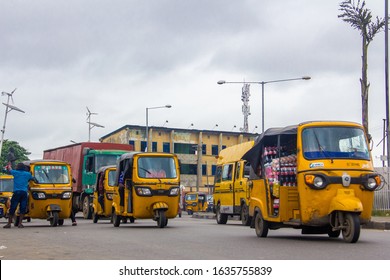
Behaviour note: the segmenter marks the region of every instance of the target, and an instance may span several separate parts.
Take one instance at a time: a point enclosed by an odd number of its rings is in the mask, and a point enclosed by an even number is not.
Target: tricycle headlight
[[[37,200],[41,200],[46,199],[46,196],[44,192],[33,192],[32,194],[33,198]]]
[[[142,187],[137,187],[136,189],[136,193],[140,196],[151,196],[152,194],[150,188]]]
[[[111,193],[106,193],[106,197],[108,200],[112,200],[113,198],[113,194]]]
[[[170,189],[170,191],[169,195],[171,196],[175,196],[179,194],[179,188],[178,187],[174,187]]]
[[[72,194],[71,192],[64,192],[62,196],[62,199],[70,199]]]
[[[367,181],[365,185],[364,183],[364,187],[368,190],[372,191],[376,189],[376,188],[380,186],[381,182],[380,176],[376,175],[374,176],[369,176],[367,179]]]
[[[304,176],[305,180],[305,183],[310,187],[313,189],[318,189],[316,190],[323,189],[327,186],[327,182],[325,178],[325,177],[322,176],[317,174],[308,174]]]

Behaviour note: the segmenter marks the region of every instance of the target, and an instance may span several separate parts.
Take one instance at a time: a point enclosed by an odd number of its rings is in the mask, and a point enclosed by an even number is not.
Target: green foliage
[[[9,160],[8,161],[9,152],[13,150],[14,157],[15,159],[15,164],[27,160],[29,160],[28,155],[32,154],[29,152],[24,148],[20,146],[18,142],[14,141],[6,140],[4,140],[0,159],[0,170],[2,170],[4,166],[6,166]]]

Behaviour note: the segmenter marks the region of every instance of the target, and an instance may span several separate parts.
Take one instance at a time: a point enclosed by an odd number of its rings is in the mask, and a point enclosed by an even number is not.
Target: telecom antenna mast
[[[244,116],[244,124],[243,128],[240,128],[241,133],[242,132],[246,132],[247,133],[249,129],[248,118],[251,113],[250,112],[249,100],[250,94],[250,84],[246,83],[245,82],[242,88],[242,93],[241,100],[243,103],[242,107],[242,111]]]

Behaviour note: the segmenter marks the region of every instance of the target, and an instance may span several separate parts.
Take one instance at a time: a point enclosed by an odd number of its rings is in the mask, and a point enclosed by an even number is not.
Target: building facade
[[[182,129],[152,126],[148,128],[148,146],[146,142],[146,126],[126,125],[100,138],[101,142],[129,144],[133,145],[135,151],[146,151],[146,147],[149,146],[149,151],[175,153],[178,157],[181,163],[181,183],[186,187],[186,191],[200,191],[212,193],[212,189],[216,167],[217,157],[220,151],[227,147],[245,142],[254,140],[259,134],[236,132],[230,132],[210,130]]]

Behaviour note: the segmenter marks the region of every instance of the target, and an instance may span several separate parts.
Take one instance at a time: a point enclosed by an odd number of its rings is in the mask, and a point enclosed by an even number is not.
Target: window
[[[219,183],[221,182],[222,174],[222,166],[213,166],[216,167],[215,170],[215,176],[214,183]]]
[[[181,174],[188,175],[196,175],[197,173],[197,165],[195,164],[181,164],[180,169]]]
[[[202,175],[205,176],[207,175],[207,165],[202,165]]]
[[[217,166],[216,165],[212,165],[211,170],[212,168],[212,174],[210,175],[214,176],[216,173]]]
[[[129,142],[129,146],[130,144],[133,148],[134,150],[135,148],[135,141],[134,140],[130,140]]]
[[[179,143],[175,143],[174,146],[174,152],[177,154],[195,154],[196,149],[196,145],[192,144]]]
[[[176,169],[176,165],[173,157],[140,157],[138,160],[138,176],[141,178],[177,178]]]
[[[146,141],[141,141],[141,151],[146,151],[146,147],[147,147]]]
[[[157,152],[157,142],[152,142],[152,152]]]
[[[222,181],[231,181],[232,179],[233,168],[233,164],[228,164],[223,166],[222,175]]]
[[[212,145],[212,155],[217,156],[218,154],[218,145]]]
[[[166,142],[164,142],[163,145],[163,152],[168,153],[170,153],[170,143]]]
[[[202,154],[205,155],[206,155],[207,148],[206,144],[203,144],[202,147]]]

